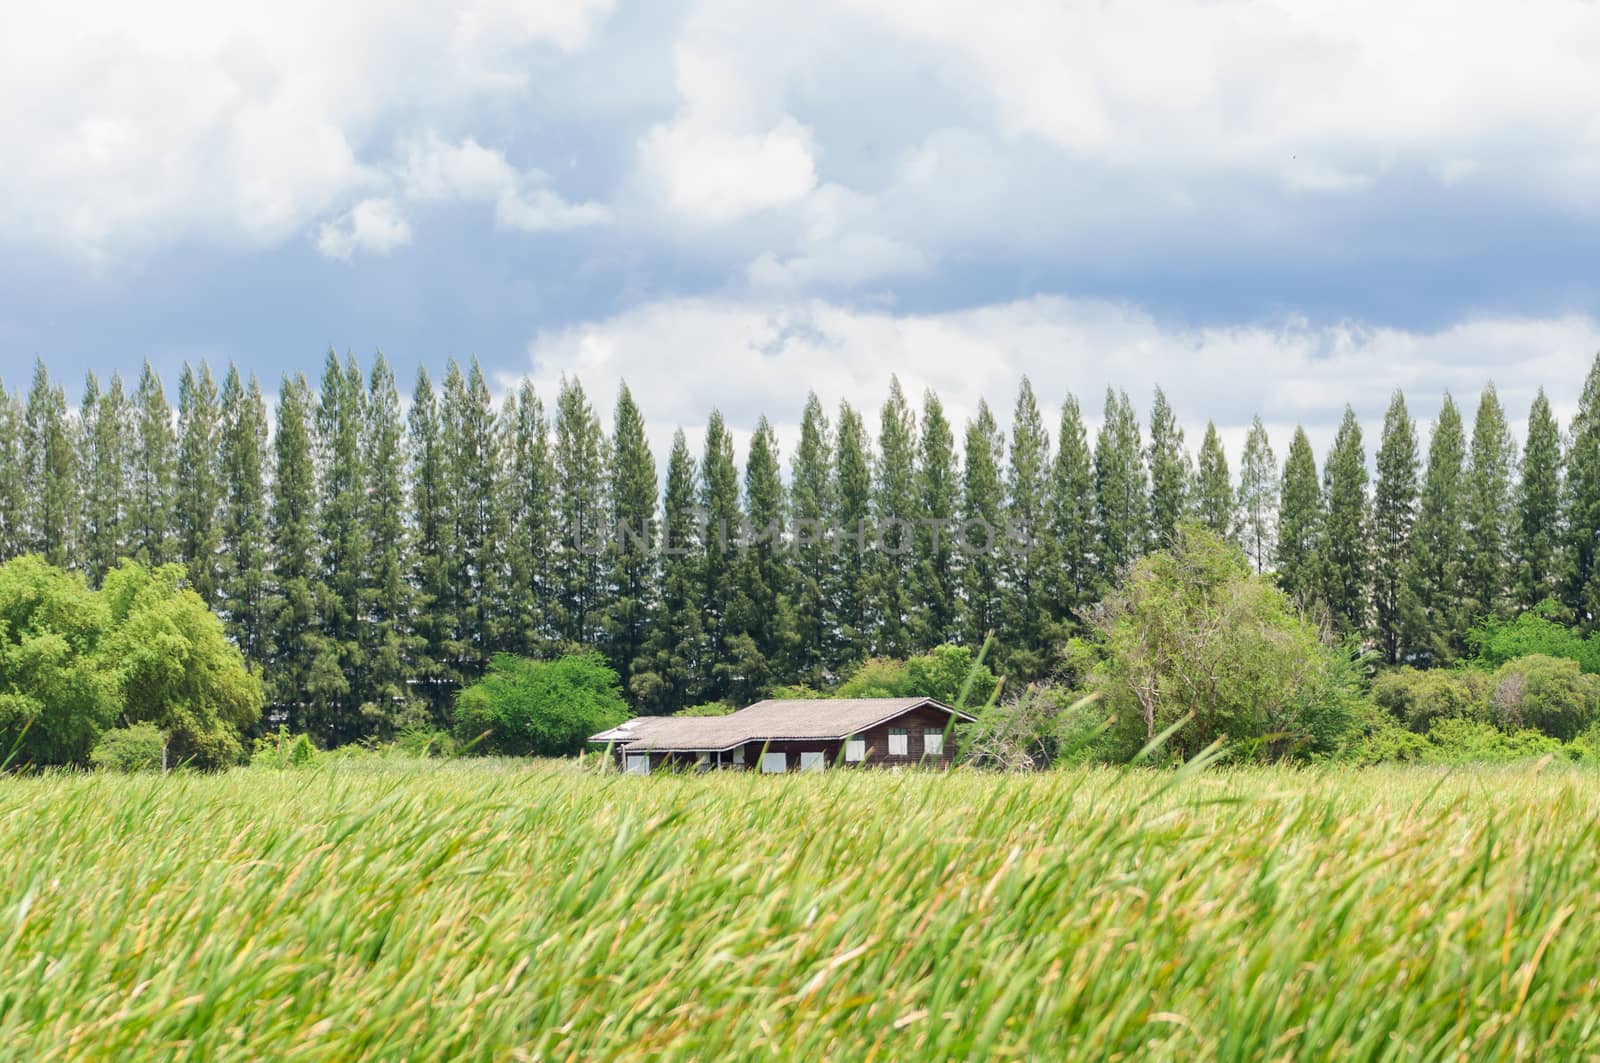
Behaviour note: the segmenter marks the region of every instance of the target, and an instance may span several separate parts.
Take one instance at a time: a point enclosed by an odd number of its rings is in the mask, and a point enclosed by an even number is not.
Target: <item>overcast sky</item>
[[[1006,411],[1025,372],[1053,413],[1070,389],[1096,421],[1106,385],[1127,388],[1142,412],[1160,382],[1192,434],[1213,417],[1236,450],[1252,414],[1265,415],[1280,457],[1298,420],[1321,446],[1349,400],[1374,438],[1390,391],[1403,385],[1415,414],[1431,417],[1445,388],[1470,408],[1491,377],[1518,422],[1541,384],[1565,418],[1600,339],[1600,4],[1583,0],[1526,3],[1196,0],[978,3],[941,0],[467,0],[279,0],[275,3],[12,1],[0,7],[0,368],[17,387],[40,355],[74,393],[86,369],[132,375],[147,357],[173,382],[183,360],[235,361],[274,388],[283,369],[317,370],[326,348],[388,354],[408,383],[417,366],[476,355],[499,387],[530,374],[548,396],[562,373],[577,371],[607,416],[620,378],[632,384],[658,441],[717,406],[743,431],[763,412],[782,426],[797,419],[807,390],[875,407],[895,372],[915,397],[932,385],[960,419],[984,396]]]

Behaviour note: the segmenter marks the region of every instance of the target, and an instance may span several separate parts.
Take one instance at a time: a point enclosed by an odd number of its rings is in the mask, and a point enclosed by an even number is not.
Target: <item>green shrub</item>
[[[589,735],[618,725],[630,716],[621,694],[618,674],[596,653],[568,655],[548,662],[497,654],[483,679],[459,691],[455,708],[455,733],[462,743],[476,752],[520,756],[563,756],[581,751]]]
[[[414,726],[404,730],[396,737],[395,744],[396,748],[409,755],[424,758],[446,757],[454,755],[457,750],[457,744],[453,735],[444,730],[421,726]]]
[[[1561,611],[1557,604],[1548,600],[1510,621],[1493,618],[1483,619],[1469,631],[1466,637],[1475,654],[1474,665],[1490,671],[1514,659],[1537,655],[1576,661],[1584,673],[1600,675],[1600,638],[1594,633],[1585,636],[1559,622]]]
[[[258,737],[254,741],[250,763],[281,769],[314,765],[318,758],[318,752],[306,733],[292,734],[281,724],[277,732]]]
[[[1361,701],[1352,715],[1354,732],[1340,759],[1364,766],[1387,762],[1416,762],[1428,759],[1431,747],[1427,738],[1410,730],[1397,721],[1390,711],[1370,701]]]
[[[1570,755],[1559,741],[1534,730],[1522,730],[1506,733],[1489,724],[1459,718],[1438,718],[1431,724],[1427,736],[1430,747],[1427,760],[1445,763],[1486,762],[1531,759],[1548,755],[1565,757]]]
[[[686,707],[674,715],[682,717],[709,717],[726,716],[736,711],[733,705],[721,701],[712,701]]]
[[[141,723],[122,728],[111,729],[104,732],[90,754],[91,761],[102,770],[124,773],[163,770],[168,737],[152,724]]]
[[[1374,680],[1371,691],[1373,701],[1412,731],[1420,734],[1426,732],[1434,721],[1442,719],[1460,719],[1481,722],[1487,718],[1482,691],[1487,685],[1482,674],[1464,670],[1430,669],[1426,670],[1401,667],[1383,673]]]
[[[1529,728],[1563,741],[1576,737],[1594,721],[1600,708],[1600,676],[1582,674],[1578,661],[1542,655],[1530,655],[1505,662],[1494,674],[1489,690],[1488,703],[1493,721],[1507,731]]]
[[[979,661],[969,647],[947,643],[911,659],[868,658],[833,693],[838,698],[930,697],[954,706],[969,679],[971,684],[967,697],[968,706],[984,705],[1000,682],[987,665]]]

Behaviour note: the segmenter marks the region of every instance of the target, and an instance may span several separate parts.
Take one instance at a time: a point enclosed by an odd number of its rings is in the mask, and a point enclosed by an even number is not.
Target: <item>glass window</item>
[[[630,774],[649,774],[649,754],[626,754],[625,766],[626,772]]]
[[[942,756],[944,745],[944,733],[939,731],[927,731],[924,735],[924,754],[933,757]]]
[[[905,728],[890,728],[888,742],[888,753],[892,756],[907,756],[909,751],[908,732]]]
[[[800,771],[822,771],[825,767],[824,756],[823,752],[801,752],[800,757]]]
[[[844,758],[847,763],[858,763],[864,761],[866,754],[866,743],[864,738],[853,738],[846,741],[844,749]]]
[[[782,773],[787,771],[787,758],[785,753],[779,752],[770,752],[762,754],[761,769],[762,773]]]
[[[739,746],[732,750],[732,764],[742,766],[745,764],[745,747]]]

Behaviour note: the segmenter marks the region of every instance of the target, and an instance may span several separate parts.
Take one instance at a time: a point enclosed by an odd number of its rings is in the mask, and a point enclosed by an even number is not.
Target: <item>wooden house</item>
[[[972,721],[973,716],[930,698],[875,698],[865,699],[765,700],[720,717],[640,717],[590,737],[592,742],[608,744],[623,771],[642,774],[657,770],[734,768],[773,773],[842,767],[925,766],[945,768],[954,763],[953,723]]]

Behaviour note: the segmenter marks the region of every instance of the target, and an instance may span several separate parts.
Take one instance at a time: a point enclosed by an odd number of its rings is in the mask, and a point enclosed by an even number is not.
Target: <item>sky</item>
[[[1246,426],[1260,412],[1281,457],[1298,422],[1322,451],[1348,401],[1374,439],[1395,387],[1426,422],[1448,389],[1469,411],[1490,379],[1518,423],[1538,387],[1569,417],[1600,336],[1600,2],[1533,0],[1527,3],[1211,0],[980,3],[951,0],[464,0],[356,0],[235,5],[195,0],[15,0],[0,7],[0,376],[19,387],[39,357],[74,393],[85,372],[135,374],[146,358],[172,383],[183,362],[236,363],[272,389],[285,370],[317,371],[329,346],[367,360],[381,348],[403,378],[476,356],[498,391],[530,376],[549,402],[563,375],[577,373],[605,418],[624,379],[640,401],[658,449],[680,425],[692,436],[717,406],[743,440],[762,414],[791,442],[807,391],[875,409],[895,374],[915,401],[931,386],[960,423],[985,396],[1004,420],[1024,374],[1052,417],[1070,391],[1096,424],[1107,385],[1126,389],[1142,411],[1161,384],[1194,443],[1212,418],[1236,460]]]

